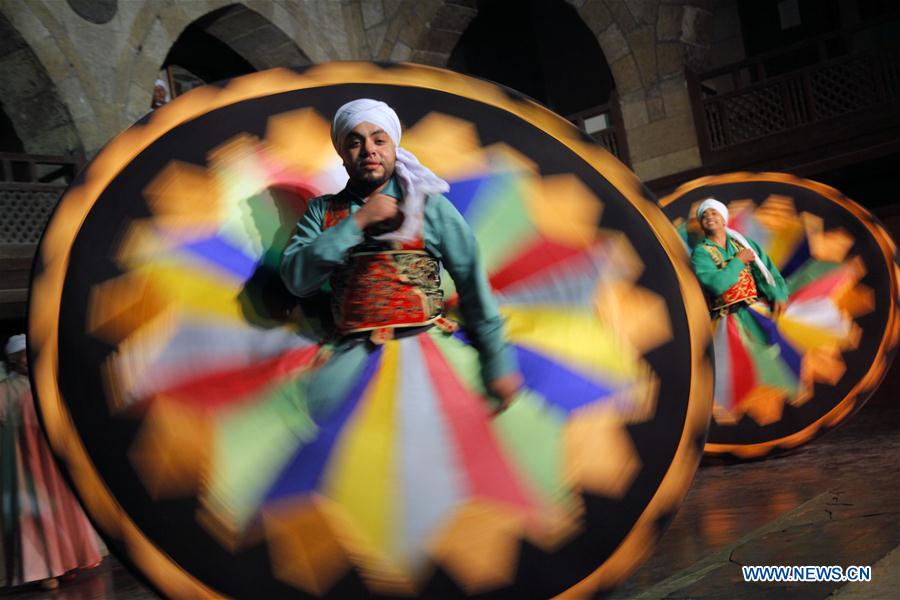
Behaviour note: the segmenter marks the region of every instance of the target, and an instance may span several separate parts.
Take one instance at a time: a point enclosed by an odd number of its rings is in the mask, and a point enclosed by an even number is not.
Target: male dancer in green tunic
[[[746,307],[760,297],[768,299],[774,319],[778,318],[784,310],[788,295],[788,287],[770,257],[754,242],[727,226],[729,214],[725,205],[711,198],[701,203],[696,212],[706,238],[693,249],[691,256],[694,270],[709,299],[713,319],[733,312],[740,322],[762,342],[765,338],[755,321],[746,311]]]
[[[420,332],[443,321],[443,301],[439,286],[441,265],[455,282],[465,327],[478,356],[481,378],[488,393],[499,400],[499,411],[507,407],[522,383],[513,353],[504,341],[502,320],[480,262],[476,241],[467,223],[443,194],[450,187],[418,161],[412,154],[400,146],[401,128],[397,115],[386,103],[362,98],[346,104],[337,111],[332,128],[332,141],[350,177],[347,185],[340,193],[312,199],[282,257],[281,274],[289,290],[301,297],[317,293],[329,282],[336,299],[332,304],[341,338],[334,353],[359,353],[358,335],[365,333],[375,342]],[[342,360],[325,366],[317,378],[319,384],[326,387],[328,378],[344,378]]]

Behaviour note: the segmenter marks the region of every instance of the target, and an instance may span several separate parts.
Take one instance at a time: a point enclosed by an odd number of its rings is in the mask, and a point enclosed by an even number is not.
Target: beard
[[[393,176],[393,169],[389,169],[381,162],[382,170],[373,172],[366,169],[364,163],[352,163],[351,168],[347,168],[348,173],[352,187],[358,191],[367,194],[383,185]]]
[[[386,182],[389,179],[384,168],[380,173],[370,172],[362,168],[357,170],[357,174],[356,179],[361,183],[371,186],[377,187]]]

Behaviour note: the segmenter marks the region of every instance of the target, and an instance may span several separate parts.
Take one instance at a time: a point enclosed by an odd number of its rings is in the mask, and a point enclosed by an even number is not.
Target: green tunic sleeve
[[[465,326],[473,345],[479,354],[482,379],[486,383],[517,370],[517,363],[512,348],[504,341],[503,322],[482,265],[476,240],[469,226],[449,200],[442,196],[430,196],[426,202],[425,217],[425,240],[427,249],[439,259],[455,283],[459,296],[459,305]]]
[[[691,259],[696,276],[705,290],[712,296],[720,296],[737,283],[739,276],[745,265],[739,260],[731,260],[724,268],[719,269],[706,247],[707,242],[703,241],[692,250]],[[722,254],[726,260],[734,255],[727,251]]]
[[[726,243],[726,249],[716,246],[721,253],[724,259],[729,261],[725,268],[719,269],[706,247],[712,243],[705,239],[692,250],[691,259],[695,273],[704,289],[712,296],[720,296],[737,283],[739,276],[745,265],[734,257],[736,253],[733,248],[731,243]],[[775,284],[770,286],[754,262],[750,263],[751,271],[761,295],[771,300],[785,302],[788,296],[788,288],[783,278],[771,259],[756,242],[748,239],[752,250],[757,254],[772,274]]]
[[[482,379],[486,383],[517,369],[515,356],[503,337],[503,322],[480,261],[477,243],[469,226],[453,205],[444,196],[431,196],[426,200],[424,231],[426,248],[440,261],[454,282],[459,293],[459,304],[465,326],[479,357]],[[296,226],[296,231],[283,253],[280,270],[282,278],[290,291],[301,298],[317,293],[328,279],[333,269],[345,260],[349,250],[363,241],[363,235],[352,218],[347,218],[336,226],[323,231],[322,226],[329,195],[311,200],[307,210]],[[384,190],[390,195],[399,195],[399,188],[395,186]],[[351,203],[350,210],[351,214],[361,208],[355,203]]]
[[[297,224],[295,233],[282,254],[280,273],[285,284],[292,293],[300,297],[309,296],[318,292],[323,284],[327,281],[334,267],[344,262],[348,251],[363,241],[363,235],[355,220],[348,217],[337,225],[324,231],[322,229],[325,211],[330,195],[312,199],[305,213]]]
[[[4,377],[0,377],[0,424],[5,423],[8,411],[8,406],[10,402],[9,385],[7,379]]]
[[[774,281],[774,285],[770,285],[758,268],[755,263],[751,263],[751,270],[757,283],[757,287],[764,296],[773,301],[786,302],[788,298],[789,292],[788,286],[777,268],[769,256],[755,241],[747,239],[752,248],[757,254],[770,272]]]

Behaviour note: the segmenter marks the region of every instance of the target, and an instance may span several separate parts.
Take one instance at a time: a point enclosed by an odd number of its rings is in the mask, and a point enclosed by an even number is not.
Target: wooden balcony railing
[[[886,122],[900,121],[900,46],[889,28],[900,26],[900,20],[893,18],[875,25],[866,24],[825,35],[784,49],[710,71],[687,74],[701,154],[705,165],[769,155],[781,148],[797,148],[824,144],[866,131],[874,131]],[[806,64],[799,68],[784,73],[784,64]]]
[[[0,244],[36,244],[61,194],[74,177],[78,167],[78,163],[69,158],[24,154],[0,153],[0,237]]]
[[[6,184],[11,183],[41,184],[65,187],[74,178],[78,166],[77,162],[69,158],[63,157],[0,152],[0,183]]]
[[[24,317],[31,266],[38,242],[51,214],[64,190],[74,177],[80,164],[70,158],[24,154],[0,153],[0,319],[14,318],[19,319]]]
[[[630,166],[630,161],[624,125],[617,95],[613,91],[608,103],[584,110],[568,116],[570,120],[625,164]]]

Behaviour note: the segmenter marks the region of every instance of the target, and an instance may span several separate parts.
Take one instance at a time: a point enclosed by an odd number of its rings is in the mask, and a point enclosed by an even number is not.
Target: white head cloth
[[[395,172],[404,195],[403,202],[404,221],[401,227],[395,231],[377,237],[381,240],[412,241],[420,234],[424,217],[424,206],[426,197],[431,194],[439,194],[449,192],[449,184],[420,163],[414,155],[400,146],[402,128],[396,112],[384,102],[371,99],[358,99],[345,104],[338,109],[334,117],[331,134],[333,145],[339,153],[344,140],[351,130],[361,123],[366,122],[379,126],[389,135],[396,148]]]
[[[721,202],[713,198],[706,198],[698,207],[696,213],[697,218],[700,219],[706,210],[712,209],[718,212],[724,218],[727,233],[740,242],[743,247],[753,250],[748,241],[741,233],[733,229],[727,227],[729,220],[729,212],[726,206]],[[774,279],[771,273],[757,254],[754,251],[754,263],[770,285],[774,285]]]
[[[6,344],[5,349],[7,355],[11,355],[26,349],[26,338],[25,334],[18,334],[9,338]]]
[[[156,79],[153,87],[162,87],[165,91],[165,101],[170,103],[171,97],[168,85],[163,79]]]

